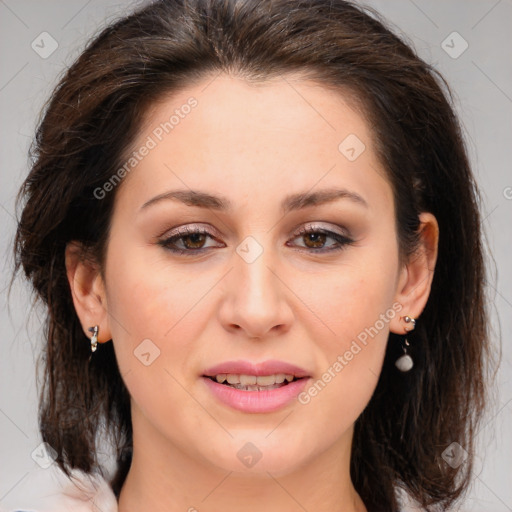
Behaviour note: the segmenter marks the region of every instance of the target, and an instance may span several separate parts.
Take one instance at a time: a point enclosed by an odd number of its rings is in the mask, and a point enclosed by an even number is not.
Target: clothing
[[[17,505],[5,508],[0,502],[0,512],[118,512],[118,505],[114,494],[108,482],[100,476],[91,477],[81,472],[73,471],[73,482],[55,467],[47,469],[31,472],[30,476],[23,480],[23,485],[17,486],[15,496],[10,497]],[[421,508],[416,508],[407,498],[405,492],[399,489],[398,493],[405,502],[402,512],[420,512]]]
[[[15,508],[9,508],[6,512],[99,512],[118,512],[117,501],[113,492],[107,481],[99,475],[92,477],[74,470],[72,481],[61,472],[53,470],[53,474],[43,473],[52,471],[48,469],[39,471],[31,476],[25,484],[26,492],[17,492]]]

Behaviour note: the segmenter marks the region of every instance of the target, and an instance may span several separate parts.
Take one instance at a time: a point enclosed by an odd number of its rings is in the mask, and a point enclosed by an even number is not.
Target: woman
[[[346,1],[169,0],[156,2],[110,26],[92,41],[55,89],[37,133],[34,164],[19,196],[25,201],[16,239],[17,261],[48,308],[46,375],[40,410],[41,434],[65,472],[101,473],[96,441],[107,438],[118,459],[110,493],[92,506],[120,512],[198,510],[398,511],[402,488],[425,510],[447,510],[463,495],[471,475],[474,435],[485,403],[484,372],[488,340],[478,196],[456,117],[450,105],[444,80],[372,14]]]

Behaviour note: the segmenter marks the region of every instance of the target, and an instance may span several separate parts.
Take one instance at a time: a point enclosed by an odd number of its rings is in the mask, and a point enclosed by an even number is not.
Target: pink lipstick
[[[202,378],[208,388],[219,401],[232,408],[249,413],[266,413],[279,410],[295,400],[297,396],[305,387],[310,375],[305,369],[282,361],[270,360],[255,364],[247,361],[239,360],[226,362],[216,365],[204,371]]]

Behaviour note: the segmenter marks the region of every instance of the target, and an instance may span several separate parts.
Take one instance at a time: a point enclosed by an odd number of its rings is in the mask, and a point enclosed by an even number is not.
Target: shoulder
[[[10,508],[1,508],[2,512],[42,512],[67,512],[71,510],[75,512],[96,512],[100,510],[104,512],[117,512],[118,508],[115,496],[107,481],[99,475],[89,476],[82,472],[74,471],[71,480],[58,469],[52,470],[48,469],[31,473],[24,479],[23,486],[16,494],[15,503],[10,503]]]

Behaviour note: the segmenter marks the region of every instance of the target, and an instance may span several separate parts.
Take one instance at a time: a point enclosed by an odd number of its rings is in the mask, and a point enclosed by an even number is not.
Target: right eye
[[[207,230],[201,227],[194,227],[186,226],[178,228],[168,236],[163,239],[158,241],[158,244],[170,251],[176,254],[185,255],[194,255],[216,246],[204,246],[208,238],[213,239],[213,235]]]

